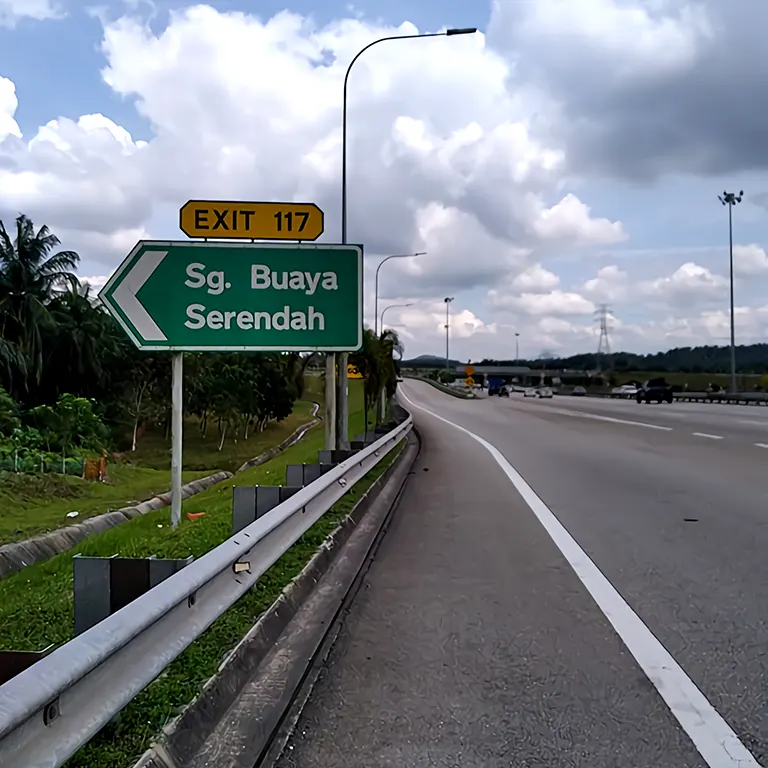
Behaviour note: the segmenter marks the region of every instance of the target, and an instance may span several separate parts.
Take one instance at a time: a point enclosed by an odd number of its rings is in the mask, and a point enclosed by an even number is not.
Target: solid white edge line
[[[761,768],[758,762],[694,683],[559,521],[553,513],[495,446],[467,429],[414,402],[401,391],[400,396],[414,407],[466,434],[483,446],[496,461],[547,532],[667,705],[671,712],[710,768]]]
[[[692,434],[695,436],[710,439],[718,440],[723,439],[723,436],[715,435],[707,433],[693,432]]]

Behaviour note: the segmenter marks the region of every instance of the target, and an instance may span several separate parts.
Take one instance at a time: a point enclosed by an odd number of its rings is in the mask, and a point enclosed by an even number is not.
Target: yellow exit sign
[[[315,241],[324,232],[324,213],[315,203],[239,202],[190,200],[180,210],[180,229],[191,238]]]

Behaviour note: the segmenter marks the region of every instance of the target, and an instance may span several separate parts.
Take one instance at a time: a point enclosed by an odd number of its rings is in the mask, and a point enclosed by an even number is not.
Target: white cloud
[[[102,114],[52,120],[35,134],[0,145],[0,196],[5,210],[21,210],[59,230],[106,234],[143,228],[160,238],[177,236],[175,210],[189,198],[316,200],[326,213],[326,239],[338,240],[341,101],[344,72],[353,54],[376,37],[418,31],[407,23],[396,29],[348,19],[324,25],[286,11],[264,22],[247,13],[225,13],[200,5],[171,12],[167,26],[158,30],[127,16],[105,25],[102,49],[107,60],[102,77],[117,95],[133,101],[153,131],[147,142],[137,141],[122,127]],[[349,238],[380,254],[426,250],[430,255],[414,266],[398,265],[386,274],[407,273],[421,296],[474,285],[488,287],[520,269],[527,254],[537,247],[574,238],[581,243],[612,242],[621,235],[621,225],[591,215],[587,206],[563,190],[566,159],[561,149],[535,136],[530,102],[507,86],[511,64],[486,46],[483,35],[385,43],[366,53],[355,65],[349,85]],[[0,95],[0,125],[14,135],[15,98],[7,85]],[[91,256],[102,263],[114,256],[102,249]]]
[[[593,314],[597,302],[613,302],[615,347],[666,344],[679,339],[712,339],[720,332],[728,282],[700,252],[673,253],[674,267],[660,277],[659,262],[636,255],[589,273],[585,269],[587,250],[628,240],[621,198],[597,205],[583,190],[597,180],[588,149],[615,158],[625,131],[605,133],[600,110],[607,103],[617,110],[627,89],[653,97],[670,79],[694,71],[712,34],[710,0],[684,10],[662,0],[564,0],[495,0],[488,43],[483,35],[385,43],[364,53],[349,80],[349,239],[367,246],[366,317],[372,322],[372,273],[382,255],[427,251],[427,257],[391,260],[381,274],[379,310],[388,303],[414,303],[413,307],[390,310],[386,318],[418,352],[441,352],[444,344],[444,295],[457,296],[451,312],[451,343],[460,357],[511,353],[509,339],[520,332],[521,352],[534,356],[543,347],[569,352],[590,349],[596,340]],[[96,283],[111,271],[139,238],[178,238],[177,209],[189,198],[314,200],[326,211],[326,241],[340,237],[341,101],[344,72],[354,53],[379,36],[420,32],[409,22],[395,28],[351,18],[323,25],[290,11],[262,20],[248,13],[223,13],[203,4],[172,11],[164,28],[127,15],[104,24],[102,78],[115,95],[140,112],[144,141],[138,141],[105,106],[94,103],[88,116],[47,114],[47,124],[22,136],[16,117],[19,99],[40,99],[39,93],[17,92],[12,81],[0,77],[0,217],[26,211],[38,224],[45,223],[83,256],[83,271]],[[736,246],[736,272],[746,278],[768,273],[768,257],[759,245]],[[0,0],[0,13],[46,18],[58,9],[45,0]],[[759,334],[765,314],[745,308],[750,324],[743,332]],[[630,144],[640,158],[647,149],[643,134]],[[683,134],[690,121],[663,130]],[[637,243],[651,250],[664,242]],[[642,132],[646,123],[627,117]]]
[[[734,263],[734,274],[740,276],[746,277],[764,275],[768,274],[768,256],[763,248],[755,244],[748,245],[734,245],[733,251]]]
[[[556,288],[560,284],[560,279],[557,275],[541,266],[539,263],[532,265],[521,272],[512,280],[512,288],[521,291],[532,293],[546,293]]]
[[[15,84],[10,80],[0,76],[0,142],[9,136],[13,136],[21,138],[21,132],[17,123],[14,118],[18,105],[18,101],[15,90]]]
[[[558,290],[540,294],[528,293],[523,293],[519,295],[503,295],[492,289],[488,295],[490,305],[497,310],[507,310],[533,316],[540,316],[544,315],[555,316],[586,315],[592,314],[596,308],[592,302],[577,293]]]
[[[41,20],[61,18],[62,11],[53,0],[0,0],[0,26],[13,28],[20,19],[27,18]]]
[[[626,296],[628,283],[628,273],[615,265],[609,265],[599,269],[596,276],[583,284],[582,289],[586,294],[597,301],[606,302],[616,301],[622,299]]]
[[[534,220],[532,226],[537,235],[544,240],[555,240],[568,241],[570,245],[593,244],[608,244],[617,243],[627,239],[621,222],[612,222],[605,218],[591,219],[590,208],[569,192],[559,203],[548,209],[540,209],[538,218]]]
[[[693,306],[714,298],[721,298],[730,282],[725,277],[715,274],[708,269],[692,262],[687,262],[682,265],[671,275],[642,283],[640,287],[641,291],[651,298],[670,304],[680,306]]]

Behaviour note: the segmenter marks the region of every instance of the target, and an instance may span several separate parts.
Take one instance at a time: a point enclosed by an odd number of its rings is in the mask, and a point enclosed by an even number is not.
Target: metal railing
[[[409,417],[390,432],[363,449],[236,534],[103,621],[51,653],[0,687],[0,765],[30,768],[58,768],[96,734],[254,584],[341,497],[410,433],[413,420]]]
[[[673,392],[674,400],[680,402],[701,402],[727,404],[756,405],[768,405],[768,393],[744,393],[734,394],[715,392]],[[594,397],[635,400],[635,395],[621,395],[614,393],[602,392],[600,393],[588,393],[588,397]]]

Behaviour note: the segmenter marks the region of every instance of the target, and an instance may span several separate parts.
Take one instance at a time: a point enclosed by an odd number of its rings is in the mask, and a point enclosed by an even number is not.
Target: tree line
[[[0,459],[23,444],[51,451],[91,450],[109,444],[122,449],[135,449],[147,425],[169,429],[171,404],[171,354],[139,352],[98,300],[91,287],[75,275],[81,257],[72,250],[57,250],[61,242],[45,225],[37,229],[27,216],[19,215],[11,232],[0,220],[0,438]],[[284,420],[304,393],[304,375],[313,355],[294,353],[193,353],[185,355],[185,412],[198,417],[201,431],[217,428],[221,447],[226,439],[264,428],[270,420]],[[364,348],[352,358],[366,376],[366,406],[369,410],[377,399],[371,388],[394,388],[396,376],[392,352],[400,346],[395,334],[387,333],[378,338],[366,329]]]
[[[681,347],[649,354],[622,352],[613,353],[609,356],[601,355],[600,366],[603,370],[610,370],[618,372],[715,373],[728,373],[730,369],[730,346],[703,345],[691,347]],[[526,365],[534,369],[550,368],[580,370],[596,369],[597,357],[595,353],[584,353],[566,357],[551,357],[517,361],[483,359],[479,365]],[[741,374],[768,374],[768,342],[748,345],[737,345],[736,350],[737,372]]]
[[[604,371],[627,372],[702,373],[730,373],[730,346],[703,345],[690,347],[681,347],[649,354],[639,354],[628,352],[616,352],[609,356],[601,355],[600,368]],[[596,370],[598,361],[596,353],[583,353],[565,357],[541,356],[535,359],[497,359],[485,358],[479,361],[471,361],[475,365],[526,366],[536,370],[545,369]],[[736,350],[737,373],[742,374],[768,374],[768,342],[748,345],[737,345]],[[445,368],[445,358],[425,355],[411,360],[404,360],[401,365],[405,368]],[[450,360],[450,369],[469,363]]]

